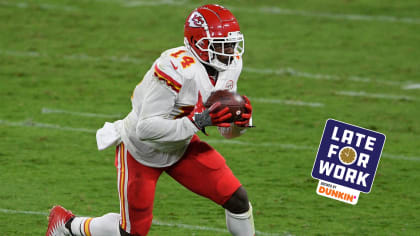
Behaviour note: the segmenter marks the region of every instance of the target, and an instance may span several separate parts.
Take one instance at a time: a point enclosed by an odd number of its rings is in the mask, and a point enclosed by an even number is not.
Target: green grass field
[[[238,139],[227,142],[212,127],[209,137],[202,137],[223,154],[231,168],[246,188],[253,205],[257,235],[418,235],[420,230],[420,59],[420,2],[416,0],[395,1],[389,0],[328,0],[274,1],[237,0],[216,2],[230,7],[240,23],[245,39],[244,69],[239,84],[239,92],[250,97],[254,108],[254,123],[257,127]],[[115,150],[97,151],[94,131],[105,123],[125,116],[131,109],[130,97],[133,89],[163,50],[183,45],[183,24],[188,13],[205,1],[85,0],[0,0],[0,235],[44,235],[47,227],[46,215],[53,205],[60,204],[79,215],[99,216],[109,212],[119,212],[114,155]],[[384,133],[387,138],[372,190],[369,194],[361,194],[358,204],[354,206],[316,195],[317,182],[310,176],[324,126],[328,117]],[[209,201],[193,194],[164,174],[158,184],[154,211],[155,221],[148,235],[226,235],[223,209]]]

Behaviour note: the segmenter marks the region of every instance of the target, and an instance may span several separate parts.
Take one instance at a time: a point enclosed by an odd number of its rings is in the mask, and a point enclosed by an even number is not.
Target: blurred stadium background
[[[80,215],[96,216],[119,211],[113,150],[96,151],[95,132],[104,122],[121,118],[130,111],[130,93],[146,71],[163,50],[182,45],[184,20],[191,10],[206,3],[218,3],[227,7],[236,15],[245,36],[244,68],[239,84],[239,92],[250,97],[255,110],[254,123],[257,127],[238,139],[226,141],[212,128],[209,137],[202,137],[222,153],[230,166],[247,189],[253,205],[257,235],[416,235],[420,230],[420,142],[420,2],[416,0],[325,0],[203,1],[181,0],[0,0],[0,229],[1,235],[43,235],[46,229],[48,209],[58,203]],[[384,133],[387,139],[371,193],[361,194],[358,204],[354,206],[319,196],[315,193],[317,181],[311,178],[311,171],[325,122],[329,117]],[[223,209],[205,199],[195,196],[164,174],[158,184],[154,212],[155,220],[149,235],[226,235]]]

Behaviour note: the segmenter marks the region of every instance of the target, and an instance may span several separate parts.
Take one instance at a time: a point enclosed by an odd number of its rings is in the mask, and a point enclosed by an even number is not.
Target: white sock
[[[75,217],[71,223],[71,230],[74,236],[119,236],[120,234],[119,229],[120,215],[115,213],[109,213],[101,217],[92,218],[86,217]]]
[[[236,214],[232,213],[227,210],[225,210],[227,227],[230,233],[234,236],[253,236],[255,235],[255,231],[251,204],[249,204],[249,209],[246,213]]]

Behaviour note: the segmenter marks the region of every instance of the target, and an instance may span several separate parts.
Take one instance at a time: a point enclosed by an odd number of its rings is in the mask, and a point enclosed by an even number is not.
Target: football
[[[245,105],[245,101],[240,94],[227,90],[219,90],[212,92],[207,100],[204,105],[207,109],[208,108],[212,105],[217,102],[221,102],[221,106],[216,111],[223,109],[224,107],[228,107],[231,113],[232,113],[232,117],[227,120],[226,119],[226,123],[231,123],[242,119],[241,115],[246,111]]]

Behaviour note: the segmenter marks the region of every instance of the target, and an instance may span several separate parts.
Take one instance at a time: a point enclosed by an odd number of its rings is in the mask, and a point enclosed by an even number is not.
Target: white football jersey
[[[238,56],[233,61],[232,68],[219,73],[216,84],[212,83],[203,64],[188,51],[186,47],[182,46],[165,51],[154,63],[141,82],[134,90],[132,98],[132,111],[121,121],[116,122],[117,131],[127,148],[135,159],[146,166],[157,167],[165,167],[176,163],[183,155],[192,137],[199,129],[186,117],[192,111],[200,96],[205,102],[213,90],[226,89],[236,91],[238,79],[242,69],[242,59]],[[228,128],[219,129],[222,135],[228,138],[240,135],[246,129],[239,127],[233,126]]]

